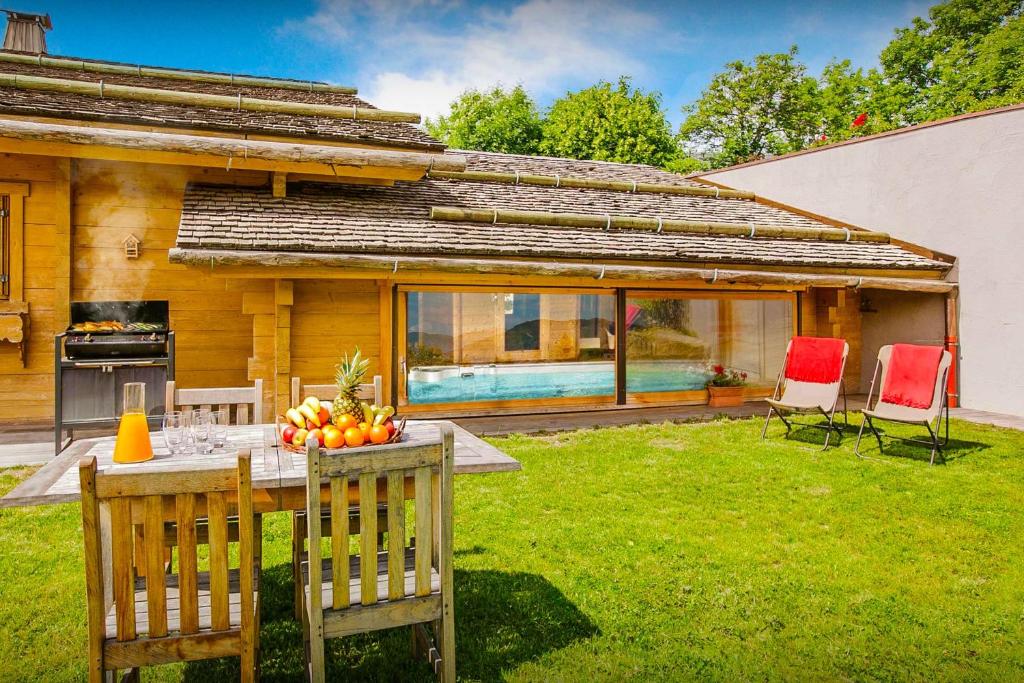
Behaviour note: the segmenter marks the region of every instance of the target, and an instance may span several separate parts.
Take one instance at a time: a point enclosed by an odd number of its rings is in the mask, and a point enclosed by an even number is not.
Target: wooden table
[[[164,446],[160,432],[153,432],[154,458],[148,462],[135,464],[115,464],[112,460],[114,436],[77,441],[0,500],[0,508],[25,507],[75,502],[80,499],[78,463],[85,455],[95,455],[100,471],[116,468],[122,472],[163,470],[168,472],[195,471],[206,468],[233,466],[238,449],[249,448],[252,456],[253,504],[255,512],[267,512],[301,509],[305,494],[306,466],[304,453],[295,453],[281,448],[275,425],[231,426],[228,433],[229,447],[207,455],[171,455]],[[455,474],[515,471],[522,469],[519,462],[458,426],[453,424],[455,436]],[[413,440],[437,438],[440,421],[410,421],[406,424],[406,439]]]

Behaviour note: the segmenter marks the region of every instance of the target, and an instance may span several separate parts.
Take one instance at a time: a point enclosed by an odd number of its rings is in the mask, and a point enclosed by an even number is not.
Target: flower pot
[[[713,386],[708,386],[709,398],[709,407],[733,407],[743,405],[744,399],[745,386],[739,386],[721,387]]]

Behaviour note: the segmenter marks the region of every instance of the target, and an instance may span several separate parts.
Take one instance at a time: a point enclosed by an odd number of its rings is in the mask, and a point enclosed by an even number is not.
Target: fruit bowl
[[[305,445],[297,445],[286,441],[281,437],[285,428],[291,424],[284,416],[277,416],[276,422],[277,432],[280,444],[285,450],[295,453],[304,453],[306,449]],[[402,418],[398,423],[394,425],[394,433],[385,441],[378,443],[374,443],[367,441],[360,445],[359,448],[392,444],[402,441],[406,422],[406,418]],[[334,454],[341,453],[352,448],[348,446],[344,446],[337,448],[326,448],[321,446],[320,450],[325,453]]]

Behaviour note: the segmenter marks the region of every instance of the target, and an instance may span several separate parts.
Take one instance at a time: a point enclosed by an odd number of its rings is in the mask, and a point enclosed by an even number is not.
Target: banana
[[[370,424],[373,424],[375,414],[371,405],[366,402],[361,402],[361,408],[363,413],[364,421]]]
[[[319,399],[313,396],[305,398],[304,404],[309,406],[315,413],[319,413],[321,405]]]
[[[285,417],[297,427],[305,429],[306,421],[302,414],[296,409],[292,408],[287,411]]]
[[[312,408],[309,404],[304,403],[297,408],[298,412],[317,427],[321,426],[318,414]]]
[[[392,406],[385,406],[379,409],[373,423],[376,425],[383,424],[386,420],[394,415],[396,411]]]

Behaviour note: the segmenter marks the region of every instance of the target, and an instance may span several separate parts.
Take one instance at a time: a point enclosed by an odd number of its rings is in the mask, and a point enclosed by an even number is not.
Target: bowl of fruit
[[[283,447],[293,452],[303,452],[309,435],[316,437],[321,448],[335,450],[371,445],[383,445],[401,441],[405,422],[403,418],[397,425],[394,420],[395,410],[392,406],[382,406],[361,402],[357,408],[358,415],[348,412],[333,411],[331,404],[309,396],[301,404],[286,411],[284,416],[279,416],[277,421]]]

